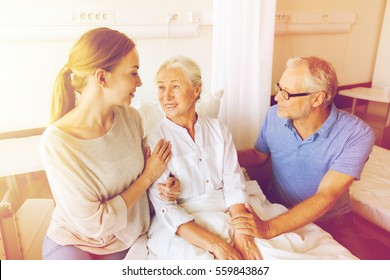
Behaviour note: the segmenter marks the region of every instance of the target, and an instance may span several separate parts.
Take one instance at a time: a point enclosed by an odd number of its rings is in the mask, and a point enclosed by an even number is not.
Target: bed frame
[[[359,234],[368,240],[373,240],[382,246],[381,250],[389,252],[385,255],[390,259],[390,150],[375,145],[365,166],[361,176],[361,180],[353,182],[350,191],[350,195],[352,206],[355,216],[355,220],[358,226]]]

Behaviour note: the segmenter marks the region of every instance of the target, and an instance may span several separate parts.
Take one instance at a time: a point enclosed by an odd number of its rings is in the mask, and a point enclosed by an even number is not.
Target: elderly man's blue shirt
[[[286,206],[290,207],[308,198],[316,193],[321,180],[328,170],[334,170],[360,179],[360,175],[374,144],[375,136],[371,128],[356,116],[332,106],[330,115],[318,131],[303,140],[295,129],[291,120],[280,118],[277,114],[277,104],[269,109],[261,131],[255,145],[256,149],[263,153],[271,153],[273,172],[273,188],[277,195]],[[340,214],[351,210],[346,196],[335,205],[333,210]]]

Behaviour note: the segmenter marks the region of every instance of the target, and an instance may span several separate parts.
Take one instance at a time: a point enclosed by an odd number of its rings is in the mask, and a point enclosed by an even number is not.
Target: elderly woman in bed
[[[237,159],[235,147],[228,129],[216,119],[202,117],[195,112],[195,105],[201,93],[201,74],[198,65],[191,59],[184,57],[175,57],[162,64],[157,73],[158,97],[166,116],[160,124],[147,136],[147,143],[152,148],[157,144],[159,139],[164,138],[172,143],[172,157],[167,169],[149,190],[149,195],[155,209],[156,215],[149,230],[149,239],[148,244],[151,259],[263,259],[260,252],[252,237],[232,233],[230,229],[230,216],[247,211],[244,204],[248,201],[245,189],[245,181]],[[168,201],[162,199],[157,188],[158,183],[165,182],[170,175],[176,177],[180,182],[182,190],[176,201]]]

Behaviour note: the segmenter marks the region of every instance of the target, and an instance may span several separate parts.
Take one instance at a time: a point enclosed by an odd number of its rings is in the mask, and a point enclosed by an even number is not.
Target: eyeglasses
[[[286,90],[281,88],[279,83],[277,83],[275,84],[275,88],[276,94],[277,94],[281,93],[282,97],[286,100],[289,100],[291,96],[292,97],[307,96],[311,94],[316,93],[316,92],[298,93],[294,93],[292,94],[287,91]]]

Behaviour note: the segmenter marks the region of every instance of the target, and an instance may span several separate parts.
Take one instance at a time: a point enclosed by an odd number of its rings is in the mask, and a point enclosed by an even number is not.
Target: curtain
[[[213,0],[213,46],[212,79],[211,86],[213,92],[223,88],[224,93],[218,118],[228,126],[232,134],[237,149],[252,148],[257,137],[267,110],[270,104],[274,35],[276,0]]]

